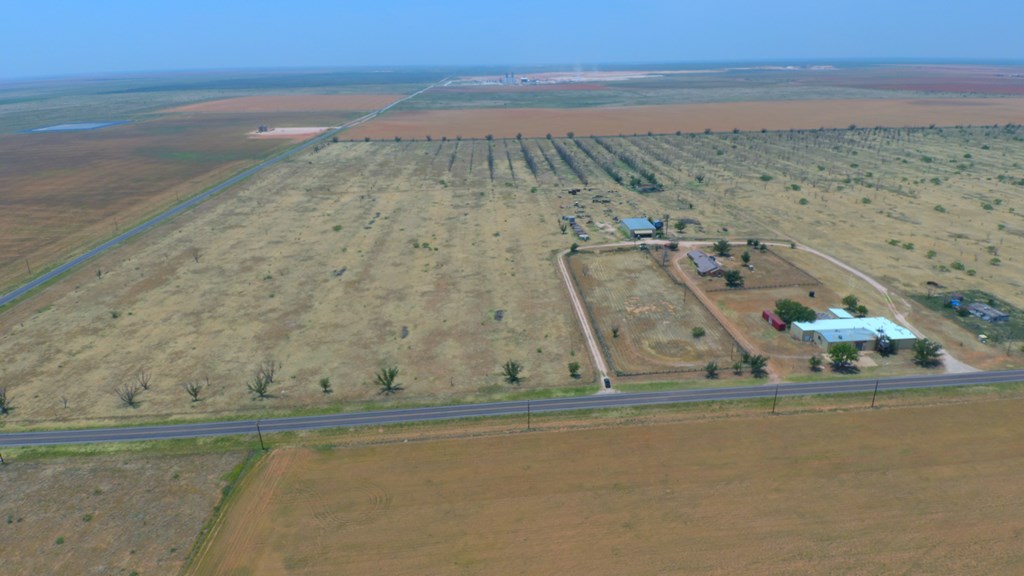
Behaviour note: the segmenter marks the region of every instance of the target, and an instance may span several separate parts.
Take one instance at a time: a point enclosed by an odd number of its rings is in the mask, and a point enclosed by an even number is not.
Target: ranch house
[[[707,254],[700,250],[692,250],[687,253],[687,255],[693,263],[696,268],[699,275],[704,276],[719,276],[724,273],[714,257]]]

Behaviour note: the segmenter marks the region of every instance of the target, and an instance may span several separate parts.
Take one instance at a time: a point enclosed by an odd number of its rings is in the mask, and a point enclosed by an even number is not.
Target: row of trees
[[[937,367],[942,364],[942,346],[938,343],[926,338],[922,338],[915,341],[911,349],[913,356],[913,362],[919,366],[927,368]],[[846,342],[833,345],[827,353],[833,370],[839,372],[846,372],[855,371],[854,365],[859,359],[860,354],[855,345],[851,343]],[[823,362],[819,356],[810,357],[809,364],[810,369],[816,372],[821,370]]]

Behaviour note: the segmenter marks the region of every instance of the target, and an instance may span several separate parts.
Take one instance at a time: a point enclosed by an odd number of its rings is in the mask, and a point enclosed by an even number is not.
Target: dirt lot
[[[365,111],[379,109],[403,97],[398,94],[336,94],[332,95],[294,95],[252,96],[210,101],[168,109],[164,112],[215,113],[257,113],[280,112],[337,111]]]
[[[1024,431],[1019,400],[887,410],[702,421],[681,424],[528,434],[341,449],[296,449],[275,451],[246,480],[192,574],[378,573],[399,574],[461,573],[726,574],[839,573],[1016,574],[1024,570],[1019,543],[1024,492],[1018,482],[1024,467],[1018,448]]]
[[[240,453],[179,456],[101,455],[25,460],[13,459],[0,469],[0,536],[4,545],[3,574],[8,575],[40,575],[175,574],[179,572],[199,532],[220,499],[224,476],[243,460]]]
[[[707,128],[713,131],[815,129],[820,127],[875,126],[912,126],[1023,123],[1024,119],[1024,98],[982,99],[978,98],[946,99],[918,99],[770,101],[562,109],[484,109],[395,111],[346,133],[346,137],[384,139],[456,136],[481,138],[490,133],[496,137],[512,137],[519,133],[532,137],[541,137],[549,133],[560,136],[572,132],[581,135],[611,135],[653,132],[701,132]]]
[[[709,312],[686,287],[673,282],[645,252],[631,250],[600,254],[584,253],[570,258],[571,269],[600,338],[609,355],[612,369],[624,375],[676,370],[700,370],[709,360],[717,360],[724,366],[731,364],[730,353],[737,355],[733,340]],[[691,331],[695,328],[704,328],[704,335],[696,338]]]

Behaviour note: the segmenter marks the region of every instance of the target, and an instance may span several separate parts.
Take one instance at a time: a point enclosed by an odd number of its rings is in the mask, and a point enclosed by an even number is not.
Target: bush
[[[693,337],[697,339],[704,337],[706,334],[705,328],[701,327],[694,327],[691,332]]]

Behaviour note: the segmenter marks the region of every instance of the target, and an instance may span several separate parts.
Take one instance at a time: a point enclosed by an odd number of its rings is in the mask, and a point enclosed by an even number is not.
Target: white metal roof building
[[[911,345],[917,338],[913,332],[883,317],[871,318],[840,318],[819,320],[812,322],[792,322],[790,330],[793,337],[806,341],[814,341],[827,351],[835,344],[846,342],[851,343],[859,350],[865,349],[868,344],[872,345],[883,335],[889,338],[895,350]]]

